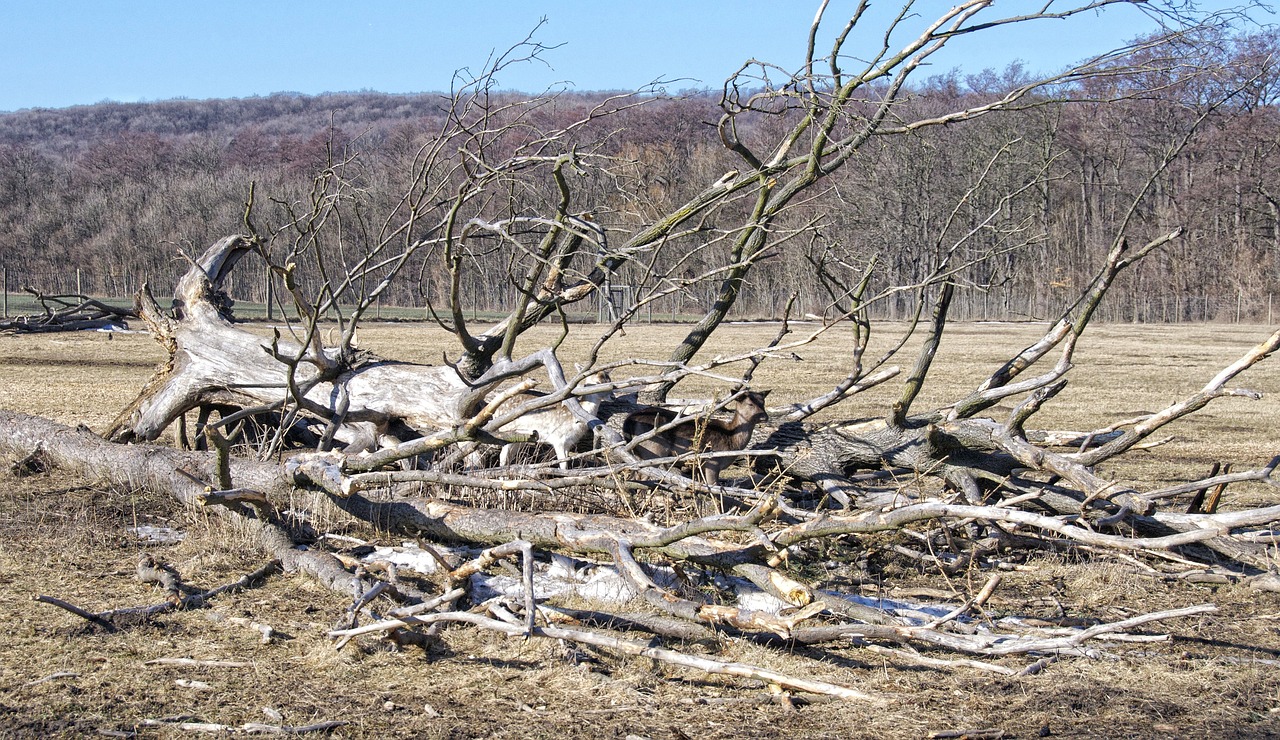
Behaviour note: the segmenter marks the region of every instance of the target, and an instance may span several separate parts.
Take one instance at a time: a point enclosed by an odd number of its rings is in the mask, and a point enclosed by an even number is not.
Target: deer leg
[[[722,464],[721,460],[717,459],[700,460],[696,463],[696,467],[700,475],[702,482],[710,486],[714,486],[719,485],[720,471]]]
[[[569,470],[569,445],[563,442],[553,444],[558,460],[559,467],[565,471]]]

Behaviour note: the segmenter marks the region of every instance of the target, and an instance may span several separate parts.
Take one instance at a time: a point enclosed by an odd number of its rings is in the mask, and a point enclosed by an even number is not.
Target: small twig
[[[142,666],[168,666],[201,667],[244,668],[252,667],[253,663],[235,661],[213,660],[203,660],[187,658],[159,658],[143,662]]]
[[[65,672],[57,672],[39,679],[27,682],[24,686],[32,686],[51,681],[65,679],[78,678],[82,675],[77,672],[63,671]]]
[[[1057,661],[1060,656],[1056,654],[1043,657],[1019,671],[1017,676],[1026,676],[1037,675],[1050,665]]]
[[[997,664],[969,659],[963,659],[947,660],[928,657],[910,650],[896,649],[873,644],[868,644],[860,647],[869,652],[911,662],[918,665],[946,668],[970,668],[1010,676],[1019,675],[1018,670]]]
[[[269,733],[295,735],[316,732],[324,732],[348,725],[348,721],[326,721],[300,726],[282,726],[257,723],[247,723],[239,728],[242,732],[251,733]]]
[[[431,617],[420,617],[416,615],[443,605],[454,603],[466,593],[463,589],[453,589],[447,593],[429,601],[414,605],[395,609],[390,612],[391,619],[343,630],[335,630],[328,633],[330,637],[338,638],[335,644],[335,650],[340,650],[354,637],[369,633],[390,631],[415,624],[429,624],[435,622]]]
[[[1228,483],[1225,481],[1217,484],[1209,495],[1207,500],[1204,505],[1204,513],[1212,515],[1217,513],[1217,509]],[[1222,470],[1223,474],[1229,474],[1232,466],[1228,463],[1223,466]]]
[[[192,594],[183,598],[171,599],[160,604],[141,607],[128,607],[96,613],[89,612],[55,597],[41,595],[33,597],[35,601],[60,607],[113,632],[118,630],[118,623],[122,620],[134,620],[142,622],[156,615],[179,609],[199,608],[205,606],[213,597],[226,592],[250,587],[254,582],[277,570],[280,566],[279,561],[273,560],[257,570],[231,583],[202,592]]]
[[[997,728],[989,728],[987,729],[953,730],[932,732],[927,736],[932,740],[1000,740],[1005,737],[1005,731]]]
[[[230,488],[222,490],[215,490],[210,487],[206,486],[205,491],[197,496],[198,503],[203,506],[220,505],[234,510],[245,505],[253,508],[260,520],[265,521],[275,521],[278,516],[275,508],[264,494],[255,490],[244,488]]]
[[[523,552],[523,548],[529,543],[520,540],[516,540],[484,550],[474,559],[457,567],[448,573],[449,582],[454,583],[464,580],[474,574],[482,571],[497,561],[514,556]]]
[[[356,627],[359,613],[362,608],[371,602],[390,586],[386,581],[377,581],[372,587],[357,594],[353,602],[347,609],[347,622],[350,627]]]
[[[962,604],[947,614],[926,625],[925,629],[934,629],[957,618],[972,608],[981,607],[991,596],[1001,580],[1001,574],[995,573],[989,578],[987,582],[977,595],[967,600]]]
[[[415,615],[438,607],[442,605],[455,602],[465,594],[465,590],[460,588],[452,590],[433,599],[421,603],[394,609],[388,613],[390,617],[398,619]]]
[[[531,543],[524,541],[520,541],[523,566],[523,576],[525,596],[526,639],[531,638],[536,624],[536,605],[534,585],[533,550]]]
[[[244,626],[259,632],[261,636],[260,640],[261,644],[269,644],[276,631],[269,625],[263,624],[246,618],[234,617],[227,620],[238,626]]]

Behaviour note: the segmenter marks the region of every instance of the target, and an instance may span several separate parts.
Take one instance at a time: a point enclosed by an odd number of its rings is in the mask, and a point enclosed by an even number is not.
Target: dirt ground
[[[206,609],[169,614],[112,634],[32,597],[46,593],[92,611],[158,603],[164,595],[133,576],[138,556],[145,551],[176,567],[190,583],[207,588],[232,581],[264,564],[261,555],[234,526],[145,491],[108,491],[56,471],[17,477],[5,459],[0,477],[0,737],[171,736],[206,735],[210,725],[345,723],[326,732],[333,737],[562,738],[918,738],[945,731],[990,730],[1008,737],[1280,737],[1280,594],[1158,575],[1169,564],[1155,560],[1036,554],[1009,570],[985,610],[990,619],[1013,615],[1086,624],[1208,602],[1219,608],[1212,614],[1149,625],[1136,632],[1168,639],[1093,643],[1093,657],[1065,657],[1034,676],[1010,677],[963,666],[927,667],[850,644],[777,650],[727,637],[677,648],[853,686],[877,698],[867,702],[774,696],[764,683],[701,673],[546,640],[523,641],[456,627],[427,649],[402,649],[370,638],[337,651],[325,635],[346,607],[345,599],[299,576],[273,575],[261,587],[219,597]],[[1044,422],[1066,428],[1091,428],[1139,410],[1154,410],[1192,391],[1268,333],[1264,326],[1112,327],[1099,327],[1078,360],[1079,376]],[[0,337],[0,406],[102,429],[140,386],[161,354],[143,335],[80,334],[53,338]],[[1174,440],[1103,472],[1147,485],[1204,474],[1214,459],[1258,467],[1277,453],[1280,377],[1272,360],[1238,383],[1269,393],[1261,403],[1228,398],[1173,430]],[[939,372],[920,403],[943,403],[991,371],[991,363],[1035,337],[1044,326],[958,326],[939,354]],[[876,580],[852,582],[836,567],[819,583],[871,595],[956,604],[983,584],[985,571],[952,578],[922,573],[888,557],[877,561]],[[840,374],[839,336],[830,345],[796,349],[801,360],[762,366],[755,385],[776,390],[771,402],[799,399]],[[438,362],[443,341],[417,326],[386,326],[361,333],[364,345],[397,359]],[[897,388],[853,400],[840,413],[852,417],[881,413]],[[1228,506],[1280,504],[1280,491],[1244,487],[1229,494]],[[144,527],[172,527],[186,535],[180,542],[152,543],[137,534]],[[771,334],[768,328],[748,327],[724,340],[745,346]],[[670,329],[640,329],[628,341],[665,345]],[[386,532],[347,532],[382,544],[399,542]],[[1012,668],[1031,664],[1037,655],[991,660]],[[249,622],[270,625],[275,634],[267,644]],[[221,662],[181,665],[154,662],[176,658]],[[955,654],[927,650],[929,658],[956,659]],[[622,357],[635,346],[607,349]]]

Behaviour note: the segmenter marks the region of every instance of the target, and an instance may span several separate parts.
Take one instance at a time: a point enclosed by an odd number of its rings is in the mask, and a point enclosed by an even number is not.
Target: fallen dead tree
[[[1229,534],[1234,529],[1278,519],[1278,509],[1194,517],[1192,536],[1142,539],[1096,533],[1061,520],[1004,507],[969,507],[938,503],[908,505],[890,512],[825,519],[820,526],[771,527],[770,543],[742,545],[725,535],[762,528],[778,511],[762,505],[743,516],[715,516],[665,529],[618,517],[481,510],[438,501],[403,499],[391,504],[345,499],[346,509],[390,525],[403,534],[449,542],[504,542],[449,570],[445,584],[465,583],[469,576],[504,558],[523,556],[527,588],[519,599],[496,598],[484,603],[488,615],[448,609],[466,594],[459,589],[434,599],[380,583],[373,587],[351,572],[336,557],[313,548],[299,548],[284,523],[233,503],[222,509],[226,515],[248,519],[258,527],[260,548],[275,561],[232,586],[244,589],[277,566],[321,579],[337,593],[365,593],[356,602],[368,605],[377,595],[415,604],[388,611],[388,620],[332,631],[335,639],[461,622],[512,636],[538,636],[595,645],[713,673],[757,678],[792,689],[863,700],[873,697],[849,687],[787,676],[759,668],[682,654],[595,630],[557,626],[566,619],[581,621],[568,612],[539,606],[531,568],[534,548],[612,560],[626,585],[649,604],[679,619],[768,641],[772,636],[812,644],[857,638],[875,643],[908,644],[978,656],[1074,653],[1089,640],[1157,621],[1211,612],[1211,605],[1155,613],[1057,635],[947,630],[974,602],[928,622],[826,593],[818,594],[768,564],[780,549],[819,537],[893,529],[917,519],[979,519],[994,524],[1026,524],[1096,546],[1133,550],[1171,548]],[[37,454],[45,464],[96,476],[110,469],[110,483],[167,490],[189,503],[219,504],[199,479],[216,475],[216,455],[137,445],[116,446],[88,432],[9,412],[0,412],[0,449],[25,459]],[[654,581],[651,564],[643,565],[633,556],[640,551],[693,565],[739,573],[779,600],[784,609],[775,614],[693,599]],[[299,484],[275,464],[238,461],[233,472],[267,492],[284,492]],[[143,610],[118,609],[108,614],[89,614],[47,597],[43,599],[96,623],[118,624],[122,618],[144,618],[176,606],[172,603]],[[615,615],[608,618],[634,629],[676,634],[680,632]],[[980,664],[998,672],[1017,672],[1005,666]],[[838,620],[833,624],[817,624],[823,613]],[[602,623],[597,613],[587,623]],[[204,600],[215,592],[196,594]]]
[[[0,411],[0,445],[26,465],[64,467],[120,487],[143,486],[242,521],[266,558],[352,598],[334,645],[377,633],[408,644],[438,638],[445,624],[466,624],[505,635],[566,640],[789,688],[865,700],[866,691],[647,645],[605,630],[613,624],[678,640],[729,634],[771,645],[859,641],[904,660],[1017,674],[1041,669],[1057,655],[1089,654],[1088,641],[1159,621],[1207,614],[1212,605],[1159,611],[1062,633],[973,618],[999,580],[945,613],[865,601],[815,580],[809,567],[820,557],[857,555],[878,538],[893,538],[891,552],[934,574],[989,571],[1037,549],[1093,557],[1168,557],[1234,580],[1273,578],[1276,503],[1229,512],[1200,500],[1185,514],[1168,508],[1198,490],[1245,483],[1274,489],[1276,462],[1153,491],[1102,476],[1095,467],[1149,443],[1161,429],[1223,398],[1258,398],[1233,382],[1280,348],[1280,331],[1271,333],[1187,396],[1158,411],[1073,432],[1035,429],[1031,422],[1064,388],[1091,319],[1120,275],[1182,234],[1137,223],[1144,201],[1189,140],[1232,91],[1196,110],[1139,190],[1092,279],[1036,340],[937,408],[920,409],[919,395],[948,329],[950,301],[976,267],[1042,238],[1023,224],[999,224],[1005,205],[1050,177],[1034,171],[1002,193],[982,170],[937,239],[936,255],[915,284],[874,288],[875,256],[858,265],[844,252],[814,255],[812,277],[830,290],[829,319],[799,335],[785,319],[772,343],[707,359],[699,354],[729,314],[754,265],[817,229],[823,218],[804,211],[807,194],[875,137],[904,134],[1018,107],[1046,85],[1124,76],[1128,67],[1109,56],[974,107],[904,123],[895,107],[910,73],[951,38],[986,28],[987,1],[955,6],[902,48],[853,76],[840,70],[841,33],[823,74],[811,41],[807,68],[785,85],[758,90],[739,77],[727,87],[717,130],[736,166],[675,207],[635,201],[635,212],[659,214],[636,226],[605,199],[593,209],[575,205],[596,185],[625,181],[601,138],[590,147],[574,136],[644,100],[612,100],[568,126],[543,132],[529,126],[525,104],[498,105],[483,78],[454,97],[448,125],[414,156],[412,186],[375,229],[326,231],[326,223],[370,224],[354,160],[334,160],[317,182],[314,200],[265,213],[250,195],[243,234],[223,238],[193,259],[168,308],[141,291],[138,310],[167,359],[102,436]],[[413,268],[436,274],[429,313],[456,341],[434,366],[382,358],[358,348],[356,329],[383,289]],[[333,549],[295,499],[299,491],[381,530],[415,538],[438,563],[433,587],[419,591],[382,566]],[[754,371],[838,329],[852,334],[842,376],[821,396],[765,412]],[[657,297],[696,289],[710,296],[705,313],[668,357],[600,362],[600,350]],[[528,329],[565,316],[565,311],[626,277],[643,288],[634,305],[619,308],[576,373],[565,371],[557,344],[516,352]],[[263,333],[236,323],[227,280],[245,259],[259,259],[295,304],[284,325]],[[547,602],[538,573],[558,556],[609,570],[629,604],[578,609]],[[509,466],[483,449],[548,442],[520,417],[551,410],[592,430],[590,450],[556,449],[556,459]],[[506,264],[501,282],[517,287],[518,303],[502,320],[478,332],[462,286],[468,270]],[[901,294],[913,296],[917,312],[888,350],[871,358],[869,306]],[[896,399],[875,418],[839,418],[842,401],[890,382],[902,382]],[[487,568],[516,558],[522,566],[521,586],[510,594],[485,595],[476,580]],[[670,392],[693,375],[723,384],[720,398],[693,406],[671,402]],[[733,422],[716,422],[716,414],[744,396],[751,412]],[[180,445],[212,451],[182,451],[153,444],[174,426]],[[1144,71],[1163,47],[1154,39],[1138,46]],[[523,497],[519,508],[482,505],[505,492]],[[1064,15],[1045,12],[993,21],[996,25]],[[991,662],[1009,654],[1032,656],[1027,666]],[[958,659],[909,654],[915,648],[965,655]],[[728,476],[730,459],[749,461]],[[989,227],[1000,239],[978,244]]]
[[[0,333],[12,333],[17,334],[127,328],[127,321],[139,317],[132,308],[113,306],[83,295],[55,295],[45,294],[29,287],[24,290],[34,296],[43,309],[41,313],[0,319]]]

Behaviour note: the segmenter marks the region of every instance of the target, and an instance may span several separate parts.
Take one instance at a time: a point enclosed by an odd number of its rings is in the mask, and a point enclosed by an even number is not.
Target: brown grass
[[[848,684],[891,699],[879,706],[823,701],[794,709],[762,699],[765,687],[588,651],[576,664],[557,643],[511,640],[459,628],[432,649],[397,652],[373,641],[337,653],[323,635],[345,606],[341,598],[297,576],[274,576],[264,587],[221,598],[209,609],[164,616],[149,625],[113,635],[91,631],[69,614],[29,601],[35,593],[53,594],[93,610],[158,602],[161,595],[132,577],[137,554],[145,549],[175,566],[192,582],[205,587],[233,580],[261,564],[261,556],[230,527],[146,492],[108,492],[54,473],[17,478],[0,471],[0,618],[7,627],[0,649],[0,736],[90,736],[103,731],[165,736],[189,733],[140,727],[143,719],[180,716],[230,725],[268,721],[263,707],[282,713],[287,725],[344,719],[341,737],[924,737],[931,731],[996,727],[1015,737],[1265,737],[1280,733],[1280,597],[1235,586],[1200,586],[1157,576],[1124,561],[1040,555],[1009,572],[987,608],[989,614],[1110,620],[1159,609],[1213,601],[1219,613],[1153,627],[1174,635],[1166,642],[1101,644],[1097,659],[1066,658],[1038,676],[1016,679],[965,669],[919,668],[848,645],[780,652],[728,639],[684,648]],[[1091,330],[1070,387],[1036,420],[1048,427],[1091,429],[1133,412],[1155,410],[1195,389],[1267,333],[1258,326],[1100,327]],[[143,335],[73,335],[0,338],[0,406],[101,429],[127,403],[162,355]],[[1280,375],[1265,362],[1238,383],[1269,394],[1261,403],[1228,398],[1169,430],[1175,440],[1103,471],[1144,486],[1203,474],[1215,459],[1253,467],[1275,455]],[[944,343],[920,407],[955,399],[1010,353],[1038,337],[1042,325],[956,325]],[[795,350],[804,360],[766,362],[755,381],[779,402],[815,395],[846,371],[847,333]],[[362,330],[363,345],[391,357],[436,363],[450,346],[441,333],[406,324]],[[898,564],[862,590],[896,597],[920,588],[971,593],[985,581],[985,572],[947,579],[919,574]],[[605,353],[608,360],[639,354],[660,357],[682,334],[677,327],[637,327]],[[849,401],[838,413],[850,417],[882,415],[898,388],[891,384]],[[745,325],[726,331],[709,354],[765,343],[774,328]],[[189,534],[179,545],[145,545],[127,533],[136,524],[172,525]],[[169,656],[242,661],[245,668],[147,667],[146,661]],[[1274,490],[1231,490],[1231,505],[1277,503]],[[235,616],[273,625],[284,636],[265,646]],[[568,360],[582,356],[590,341],[577,339],[562,350]],[[718,389],[711,383],[694,383],[681,395],[709,395]],[[205,682],[208,690],[178,685],[179,678]],[[62,671],[75,675],[35,683]],[[876,337],[884,347],[892,327]]]

